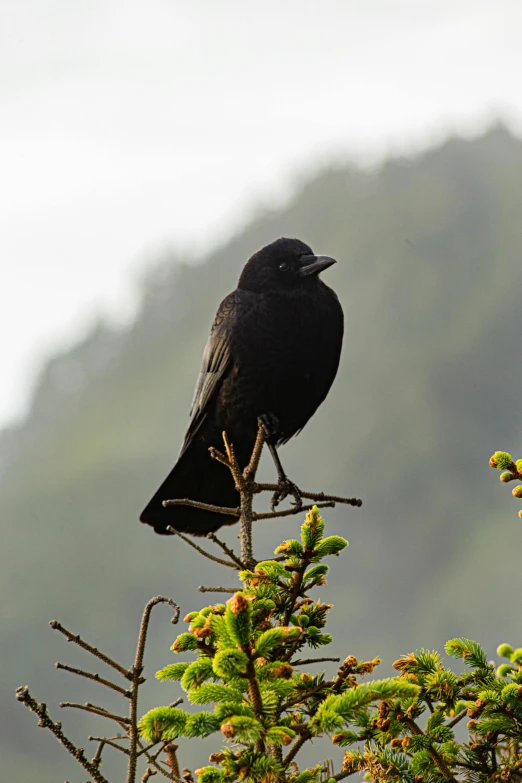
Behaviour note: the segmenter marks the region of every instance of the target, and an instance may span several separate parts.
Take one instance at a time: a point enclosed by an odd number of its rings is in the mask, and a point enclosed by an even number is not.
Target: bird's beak
[[[300,267],[298,274],[303,277],[312,275],[316,275],[336,263],[336,260],[330,257],[321,255],[319,256],[310,255],[303,258],[304,265]]]

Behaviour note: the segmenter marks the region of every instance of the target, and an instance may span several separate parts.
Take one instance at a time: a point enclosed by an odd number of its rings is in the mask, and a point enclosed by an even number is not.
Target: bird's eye
[[[282,271],[286,271],[287,270],[289,266],[288,262],[283,262],[279,265],[279,269]]]

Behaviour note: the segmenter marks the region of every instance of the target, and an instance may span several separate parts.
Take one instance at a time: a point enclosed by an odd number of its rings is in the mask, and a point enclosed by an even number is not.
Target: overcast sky
[[[137,271],[165,245],[180,246],[192,254],[222,239],[249,215],[252,205],[280,199],[303,173],[330,159],[375,160],[391,151],[417,149],[454,129],[470,134],[500,116],[517,129],[522,127],[522,0],[277,0],[149,0],[145,2],[109,0],[3,0],[0,25],[0,211],[0,253],[2,380],[0,387],[0,426],[23,413],[31,384],[47,353],[74,341],[102,311],[119,320],[131,315]]]

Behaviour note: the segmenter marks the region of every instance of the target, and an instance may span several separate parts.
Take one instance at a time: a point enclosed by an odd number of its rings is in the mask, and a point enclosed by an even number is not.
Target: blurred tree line
[[[331,280],[346,309],[346,336],[340,374],[326,403],[296,443],[285,448],[289,474],[303,486],[363,496],[366,505],[355,515],[338,508],[331,517],[351,543],[344,570],[332,574],[328,596],[334,605],[329,624],[340,655],[347,647],[359,658],[390,657],[422,645],[438,648],[445,639],[459,635],[475,639],[491,654],[499,639],[516,637],[518,550],[520,520],[501,505],[487,481],[487,457],[501,444],[517,452],[519,432],[513,426],[522,376],[517,356],[521,265],[522,142],[499,126],[474,141],[454,139],[412,160],[393,159],[373,173],[340,166],[315,175],[279,212],[261,215],[234,238],[196,266],[169,257],[145,280],[141,308],[132,327],[119,331],[101,324],[69,353],[51,358],[39,378],[28,420],[0,435],[1,502],[4,546],[0,550],[2,589],[2,769],[7,779],[49,782],[79,774],[46,737],[28,737],[30,717],[15,707],[13,689],[29,678],[36,691],[58,694],[63,685],[48,666],[60,654],[46,623],[55,616],[118,656],[125,655],[137,630],[136,608],[157,592],[171,595],[184,609],[201,578],[201,563],[175,541],[163,542],[137,523],[137,513],[175,457],[182,436],[201,353],[218,300],[232,288],[246,256],[279,235],[299,236],[316,250],[339,258]],[[161,667],[170,629],[153,626],[149,666]],[[255,528],[256,550],[268,556],[276,527],[268,521]],[[298,519],[286,522],[289,537],[297,535]],[[163,700],[152,683],[149,707]],[[77,718],[78,738],[85,734],[82,717]],[[488,587],[476,588],[486,570]],[[205,567],[205,581],[212,580],[212,566]],[[76,683],[78,702],[87,697]]]

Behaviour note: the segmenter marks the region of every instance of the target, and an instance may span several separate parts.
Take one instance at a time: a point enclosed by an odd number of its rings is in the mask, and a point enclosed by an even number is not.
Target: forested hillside
[[[522,287],[522,142],[498,126],[476,141],[454,139],[412,160],[391,160],[375,173],[340,166],[317,175],[279,212],[261,217],[195,267],[169,258],[148,277],[136,322],[123,332],[100,326],[69,353],[50,359],[38,382],[27,421],[0,436],[2,540],[0,555],[2,654],[2,780],[50,782],[83,779],[49,736],[40,736],[30,715],[15,704],[14,688],[29,681],[35,694],[58,716],[53,701],[96,699],[93,690],[52,669],[55,659],[72,663],[73,651],[47,627],[54,618],[129,663],[142,607],[151,596],[163,593],[181,604],[182,613],[203,604],[196,585],[223,580],[218,568],[208,568],[179,541],[158,537],[137,522],[138,512],[170,467],[180,445],[205,339],[219,299],[234,287],[244,259],[258,247],[281,235],[302,237],[316,251],[337,257],[339,263],[324,276],[338,293],[345,311],[346,335],[340,373],[326,403],[300,436],[281,452],[290,477],[304,487],[363,497],[363,509],[342,508],[326,512],[329,530],[347,536],[351,546],[339,570],[334,562],[325,597],[335,605],[331,618],[336,653],[392,659],[418,646],[441,648],[448,637],[460,635],[478,639],[491,653],[500,641],[522,644],[521,627],[512,625],[518,603],[522,524],[487,462],[492,451],[502,448],[520,454],[520,431],[516,425],[522,390],[520,306]],[[164,664],[174,635],[167,612],[153,623],[148,665],[150,673]],[[254,536],[258,553],[268,554],[281,538],[281,523],[260,522]],[[144,709],[169,700],[167,686],[152,682]],[[296,535],[299,519],[286,521],[284,535]],[[82,729],[87,723],[77,717],[60,715]],[[194,748],[182,763],[196,761]]]

